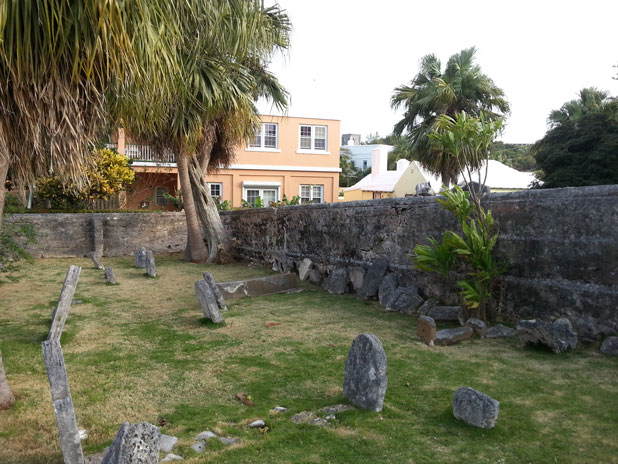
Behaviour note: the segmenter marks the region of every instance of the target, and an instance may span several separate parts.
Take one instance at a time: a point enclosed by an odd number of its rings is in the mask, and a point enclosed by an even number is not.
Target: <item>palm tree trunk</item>
[[[210,156],[210,151],[207,151],[201,155],[204,159],[198,160],[196,156],[192,155],[189,159],[189,172],[192,192],[197,214],[199,218],[207,241],[209,254],[207,262],[215,262],[220,264],[224,264],[232,261],[233,257],[231,241],[222,223],[215,203],[210,194],[210,190],[204,176],[204,167],[208,165],[208,161]]]
[[[9,386],[7,381],[2,358],[2,354],[0,351],[0,410],[3,410],[11,408],[15,401],[14,396]]]
[[[182,191],[185,214],[187,225],[187,245],[183,259],[196,263],[204,263],[208,256],[208,252],[202,238],[199,221],[194,200],[188,167],[189,161],[186,155],[179,153],[177,157],[178,173]]]
[[[5,187],[4,189],[7,174],[9,165],[8,161],[8,157],[3,157],[0,152],[0,232],[2,229],[2,218],[4,206],[5,198]]]

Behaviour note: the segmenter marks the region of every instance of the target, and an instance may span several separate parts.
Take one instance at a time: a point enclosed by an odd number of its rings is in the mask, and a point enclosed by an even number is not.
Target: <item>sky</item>
[[[410,82],[418,71],[421,58],[428,53],[436,54],[444,65],[450,56],[472,46],[477,46],[476,63],[505,93],[512,107],[501,140],[510,143],[533,143],[545,135],[547,114],[575,97],[581,88],[595,86],[618,97],[618,68],[614,68],[618,61],[618,0],[558,1],[551,0],[435,1],[389,0],[279,0],[279,5],[288,12],[293,28],[290,48],[285,55],[275,55],[269,68],[292,95],[287,116],[310,117],[341,120],[341,133],[360,133],[363,139],[369,134],[387,135],[402,116],[402,110],[395,111],[390,108],[390,99],[396,87]],[[261,102],[258,109],[264,114],[278,114],[271,105]]]

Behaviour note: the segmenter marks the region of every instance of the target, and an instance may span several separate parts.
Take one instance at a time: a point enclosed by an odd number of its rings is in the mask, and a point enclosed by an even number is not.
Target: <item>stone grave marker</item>
[[[334,268],[325,280],[323,286],[328,293],[341,295],[345,293],[347,289],[349,278],[347,268]]]
[[[313,266],[313,264],[312,260],[308,258],[305,258],[297,264],[298,270],[299,278],[301,281],[305,281],[309,279],[309,273]]]
[[[430,346],[434,346],[434,342],[436,337],[436,326],[435,322],[431,317],[427,316],[419,316],[417,323],[417,334],[421,339],[424,343]]]
[[[441,330],[436,333],[435,344],[438,345],[452,345],[457,343],[463,340],[471,338],[474,334],[474,330],[470,327],[458,327],[460,328],[445,329]]]
[[[195,291],[203,313],[204,317],[211,320],[214,323],[222,323],[223,319],[220,313],[219,308],[215,294],[207,281],[203,279],[195,282]]]
[[[146,266],[146,252],[145,248],[141,247],[139,247],[135,253],[134,256],[134,263],[135,267],[140,268],[145,268]]]
[[[564,318],[561,318],[552,323],[539,320],[525,320],[519,321],[516,327],[516,333],[522,345],[531,344],[541,344],[550,348],[554,353],[558,354],[566,351],[568,348],[575,349],[577,345],[577,333],[575,333],[569,320]]]
[[[113,271],[113,267],[109,266],[105,268],[105,277],[106,281],[110,284],[115,285],[117,284]]]
[[[460,387],[454,394],[452,403],[453,413],[456,418],[465,422],[470,425],[481,428],[489,429],[495,427],[499,412],[499,402],[485,394],[468,387]]]
[[[387,362],[385,353],[380,340],[374,334],[360,334],[353,342],[346,361],[343,391],[344,397],[354,404],[364,409],[378,412],[382,411],[384,398],[387,388],[388,380],[386,374]]]
[[[3,364],[2,355],[0,350],[0,411],[3,410],[8,409],[15,403],[15,398],[7,382],[6,375]]]
[[[154,256],[152,251],[147,249],[146,254],[146,268],[147,274],[151,277],[156,277],[156,269]]]
[[[97,255],[96,252],[92,251],[88,253],[88,254],[94,265],[95,269],[102,270],[106,269],[100,260],[100,256]]]
[[[52,322],[48,336],[48,340],[56,339],[59,340],[69,313],[72,301],[76,288],[81,270],[82,267],[71,265],[67,273],[60,295],[57,305],[52,314]]]
[[[384,258],[379,257],[369,268],[364,277],[362,286],[358,292],[359,297],[367,299],[377,296],[380,284],[389,267],[389,262]]]
[[[159,445],[161,433],[158,427],[146,422],[137,423],[132,425],[126,421],[121,427],[101,464],[157,464],[159,459]]]
[[[218,306],[221,311],[228,311],[225,300],[218,287],[214,278],[210,273],[207,272],[203,274],[203,279],[207,282],[215,296]]]
[[[43,357],[47,372],[50,385],[50,390],[58,428],[61,448],[65,464],[84,464],[84,459],[79,431],[71,397],[68,379],[64,360],[59,338],[55,338],[42,342]]]

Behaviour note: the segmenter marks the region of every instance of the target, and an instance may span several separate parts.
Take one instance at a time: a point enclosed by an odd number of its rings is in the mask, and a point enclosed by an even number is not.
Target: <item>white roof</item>
[[[400,171],[388,171],[377,175],[371,174],[366,176],[354,185],[343,190],[345,191],[356,190],[360,189],[366,191],[389,192],[393,192],[395,186],[401,177],[405,173],[405,169]]]
[[[534,173],[518,171],[495,160],[489,160],[485,185],[493,189],[526,189],[530,188],[530,184],[536,179]],[[480,169],[482,182],[485,177],[486,164],[484,162]],[[478,181],[478,171],[473,172],[472,181]],[[464,182],[463,176],[460,175],[458,181],[459,185]]]

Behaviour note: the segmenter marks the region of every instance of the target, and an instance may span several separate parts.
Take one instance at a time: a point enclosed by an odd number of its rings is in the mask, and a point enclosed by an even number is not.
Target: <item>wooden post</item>
[[[72,402],[67,374],[61,346],[59,339],[50,339],[42,343],[43,356],[47,372],[50,385],[50,390],[58,427],[61,448],[65,464],[84,464],[84,459],[78,427]]]
[[[67,273],[58,302],[52,316],[52,322],[48,336],[48,340],[59,340],[69,313],[72,301],[74,295],[81,270],[82,267],[71,265]]]

